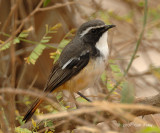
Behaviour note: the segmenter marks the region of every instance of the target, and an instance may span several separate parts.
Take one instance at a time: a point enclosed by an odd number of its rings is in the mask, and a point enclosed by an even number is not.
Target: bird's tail
[[[43,99],[39,99],[39,97],[32,105],[26,114],[23,119],[24,122],[25,120],[25,123],[30,119],[36,110],[43,101]]]

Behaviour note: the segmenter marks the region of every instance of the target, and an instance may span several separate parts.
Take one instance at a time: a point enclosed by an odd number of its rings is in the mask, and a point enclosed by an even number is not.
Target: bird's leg
[[[93,102],[81,93],[78,91],[77,94],[79,95],[83,98],[89,102]]]

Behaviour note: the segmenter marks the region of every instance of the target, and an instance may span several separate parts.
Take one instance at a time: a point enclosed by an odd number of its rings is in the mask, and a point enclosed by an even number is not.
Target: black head
[[[92,43],[94,43],[95,44],[103,34],[104,33],[110,29],[111,28],[116,26],[114,25],[106,25],[103,21],[99,20],[93,20],[89,21],[81,25],[77,32],[76,36],[77,36],[83,40],[83,41],[88,42],[91,44]]]

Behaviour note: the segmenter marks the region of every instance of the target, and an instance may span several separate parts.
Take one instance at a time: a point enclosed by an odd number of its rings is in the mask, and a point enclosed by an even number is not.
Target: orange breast
[[[72,92],[76,92],[82,89],[86,88],[90,86],[94,83],[96,79],[98,79],[104,70],[105,66],[105,64],[103,60],[91,60],[85,68],[78,73],[80,74],[78,74],[72,78],[64,84],[62,85],[58,88],[56,89],[60,90],[64,90],[64,89],[69,91]]]

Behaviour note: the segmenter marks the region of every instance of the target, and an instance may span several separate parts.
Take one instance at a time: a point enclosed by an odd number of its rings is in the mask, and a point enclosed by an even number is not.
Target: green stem
[[[115,90],[119,85],[124,78],[127,74],[129,70],[130,69],[132,64],[134,60],[139,47],[141,43],[141,39],[142,40],[145,29],[146,24],[147,22],[147,18],[148,4],[148,0],[145,0],[144,12],[143,25],[142,30],[139,36],[139,38],[136,44],[136,46],[130,61],[125,71],[124,70],[123,78],[120,79],[122,80],[119,80],[109,93],[107,97],[105,98],[108,99],[112,92],[115,91]]]
[[[21,41],[33,44],[37,44],[36,45],[41,43],[39,42],[33,41],[22,38],[19,37],[15,37]],[[47,44],[43,44],[42,42],[42,45],[44,45],[50,48],[58,49],[55,47],[51,46]],[[10,37],[11,35],[1,32],[0,33],[1,34],[7,37]]]

